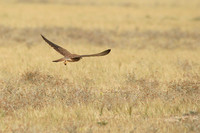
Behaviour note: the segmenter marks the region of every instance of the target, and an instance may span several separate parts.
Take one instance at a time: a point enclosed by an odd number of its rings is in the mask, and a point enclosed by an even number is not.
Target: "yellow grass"
[[[0,132],[100,132],[167,132],[171,133],[184,132],[200,132],[200,31],[200,12],[199,10],[200,2],[196,0],[188,1],[146,1],[148,0],[138,1],[109,0],[95,1],[87,0],[83,1],[77,0],[73,2],[61,0],[57,2],[51,0],[44,2],[37,0],[31,0],[27,2],[17,0],[9,1],[0,1],[0,108]],[[45,43],[39,35],[43,34],[49,39],[68,49],[73,53],[78,53],[82,54],[99,52],[108,48],[112,49],[111,53],[104,57],[83,59],[76,63],[69,63],[65,67],[63,63],[53,63],[52,60],[62,57]]]

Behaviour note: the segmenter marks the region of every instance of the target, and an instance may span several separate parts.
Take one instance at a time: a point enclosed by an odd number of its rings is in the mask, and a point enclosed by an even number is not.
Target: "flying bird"
[[[100,56],[104,56],[110,53],[111,49],[108,49],[102,52],[95,54],[80,55],[76,54],[72,54],[67,50],[50,41],[47,39],[42,35],[41,35],[45,42],[46,42],[58,52],[65,57],[52,61],[55,62],[59,62],[63,61],[66,66],[67,61],[68,62],[76,62],[83,58],[84,57],[91,57]]]

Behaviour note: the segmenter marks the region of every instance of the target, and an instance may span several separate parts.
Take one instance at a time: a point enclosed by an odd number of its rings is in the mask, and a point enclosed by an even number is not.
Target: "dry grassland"
[[[31,133],[67,132],[72,133],[78,132],[97,133],[110,132],[149,133],[159,132],[178,133],[189,132],[196,133],[200,132],[200,3],[198,0],[182,1],[165,0],[161,1],[155,0],[150,1],[144,0],[140,1],[106,0],[99,1],[85,0],[76,0],[72,1],[68,0],[60,0],[56,2],[52,0],[9,0],[11,1],[0,1],[0,115],[0,132]],[[99,58],[92,58],[84,59],[76,63],[70,63],[65,66],[61,63],[54,63],[50,61],[62,57],[46,44],[40,36],[41,33],[51,40],[59,44],[74,53],[94,53],[108,48],[112,49],[111,53],[107,56]]]

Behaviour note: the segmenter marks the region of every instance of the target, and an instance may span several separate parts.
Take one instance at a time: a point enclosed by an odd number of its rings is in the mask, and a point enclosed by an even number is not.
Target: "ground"
[[[104,0],[100,1],[84,0],[59,0],[56,2],[52,0],[12,0],[8,1],[2,0],[0,4],[0,111],[0,132],[40,132],[44,133],[55,132],[67,132],[71,133],[78,132],[110,132],[114,133],[119,132],[157,132],[176,133],[189,132],[196,133],[200,132],[200,3],[198,0],[182,1],[165,0],[161,1],[157,0],[138,0],[134,1],[128,0]],[[66,66],[62,63],[55,63],[51,61],[63,57],[43,41],[40,34],[42,34],[49,39],[67,49],[73,53],[82,54],[99,52],[109,48],[113,49],[108,56],[94,58],[86,58],[76,63],[68,63]]]

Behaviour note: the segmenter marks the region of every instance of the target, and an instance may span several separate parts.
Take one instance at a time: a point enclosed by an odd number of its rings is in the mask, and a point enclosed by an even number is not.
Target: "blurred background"
[[[44,133],[55,132],[73,133],[78,132],[96,133],[109,132],[127,132],[150,133],[161,132],[178,133],[189,132],[200,133],[200,98],[200,0],[0,0],[0,120],[0,132],[40,132]],[[110,54],[104,57],[84,59],[76,63],[69,63],[65,66],[61,63],[54,63],[51,61],[62,57],[41,38],[40,34],[57,44],[67,49],[72,53],[83,54],[97,53],[106,49],[111,48],[112,50]]]
[[[59,37],[62,42],[75,43],[85,43],[93,45],[103,45],[125,47],[131,47],[136,49],[151,48],[175,49],[176,48],[190,48],[188,49],[199,47],[200,37],[199,38],[200,32],[199,33],[200,25],[200,4],[199,0],[193,0],[189,1],[185,0],[161,0],[94,0],[56,0],[58,1],[50,0],[0,0],[0,20],[1,45],[5,45],[5,40],[7,45],[17,42],[29,45],[40,43],[42,41],[39,34],[43,34],[52,39],[55,40]]]

